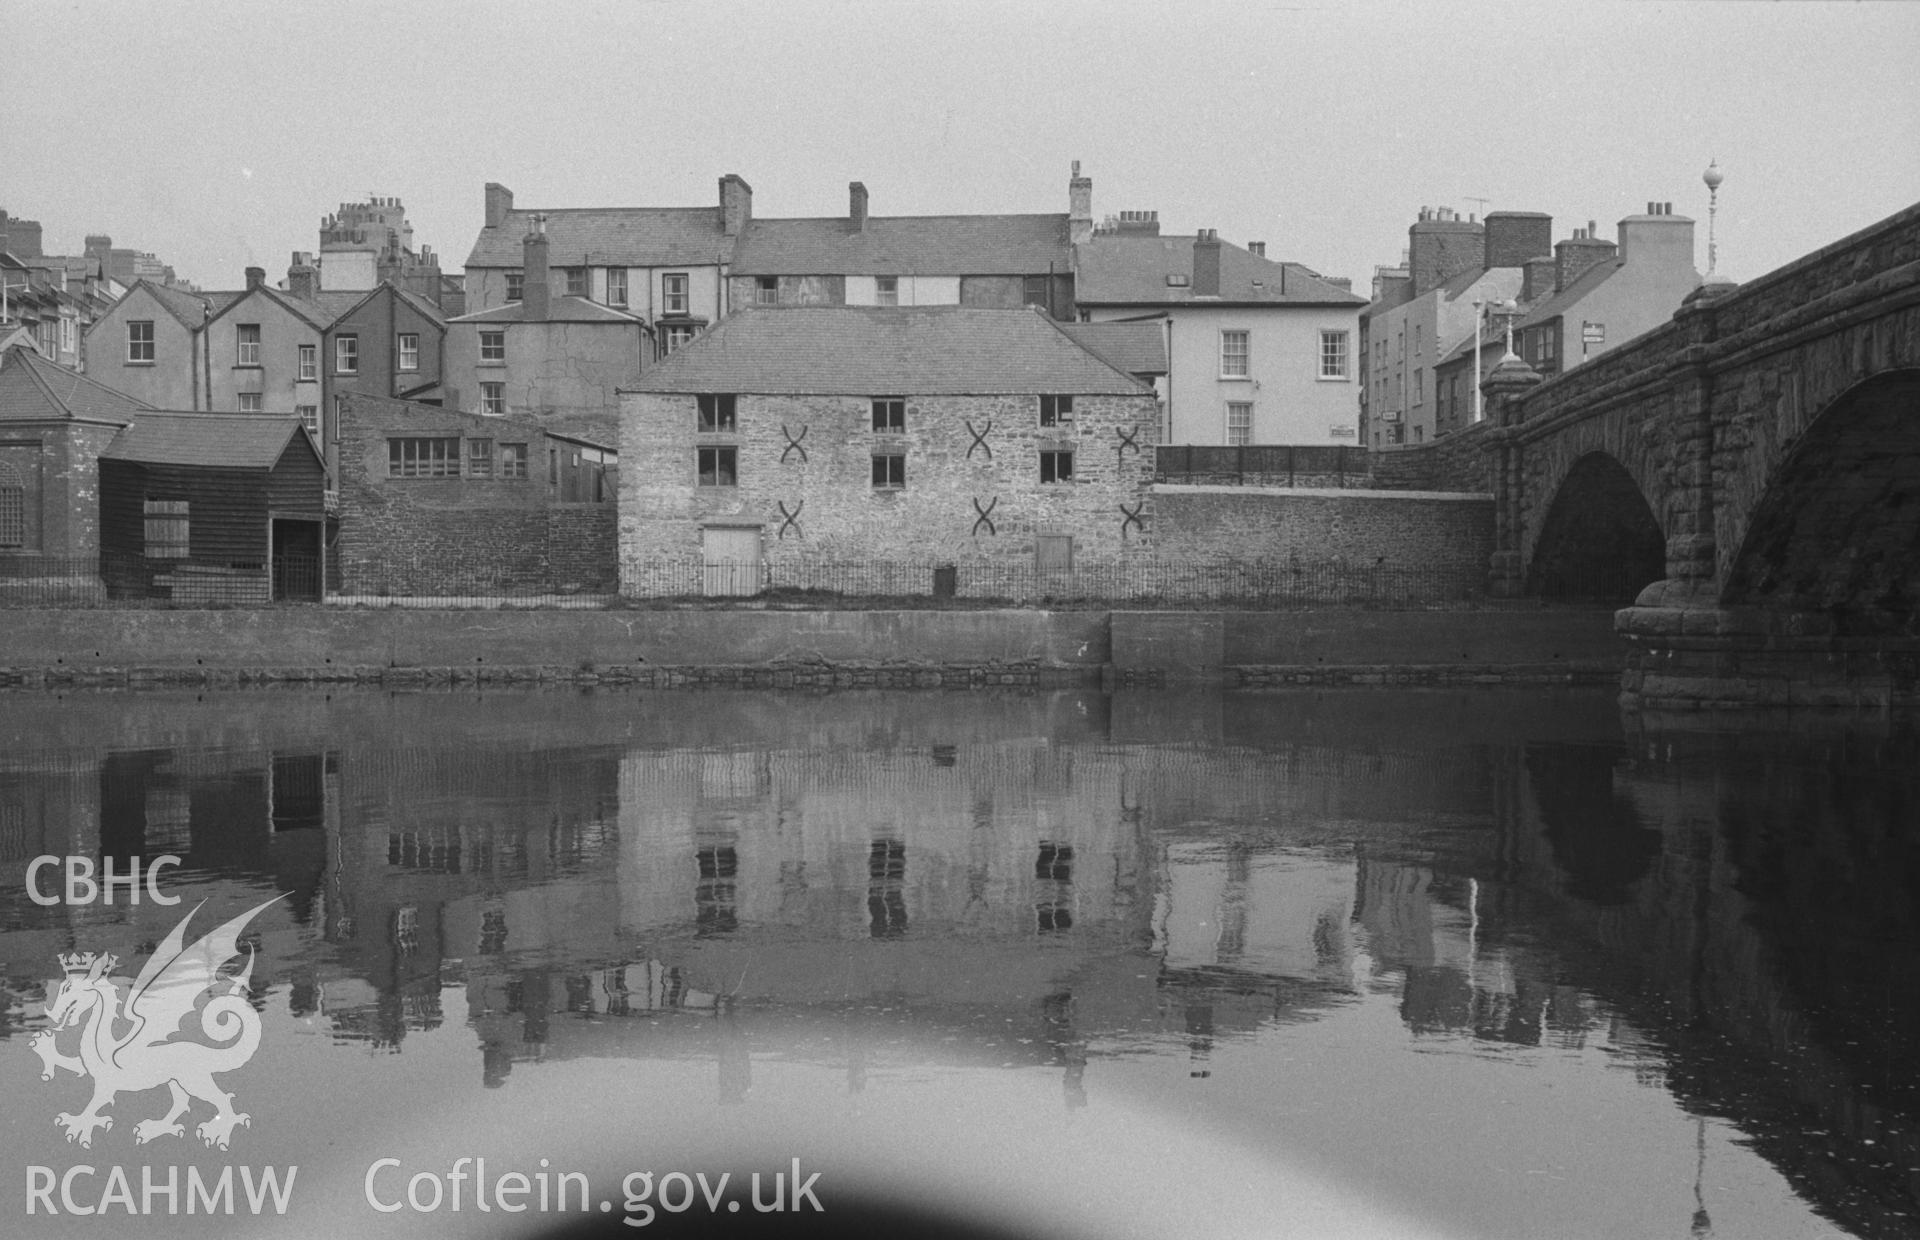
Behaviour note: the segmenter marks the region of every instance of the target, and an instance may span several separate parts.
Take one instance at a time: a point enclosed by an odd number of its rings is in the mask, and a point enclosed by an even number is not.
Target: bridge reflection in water
[[[831,1069],[848,1097],[904,1072],[1037,1071],[1073,1113],[1113,1090],[1201,1089],[1176,1103],[1242,1126],[1246,1110],[1333,1160],[1406,1160],[1357,1172],[1414,1216],[1485,1235],[1532,1225],[1516,1194],[1554,1193],[1563,1234],[1598,1234],[1640,1220],[1608,1162],[1609,1118],[1581,1104],[1618,1067],[1701,1121],[1665,1191],[1695,1233],[1741,1209],[1738,1192],[1711,1192],[1707,1121],[1722,1152],[1750,1143],[1809,1209],[1866,1237],[1907,1234],[1920,1200],[1920,922],[1913,806],[1920,801],[1920,745],[1911,727],[1844,720],[1790,733],[1758,718],[1727,734],[1619,714],[1606,695],[1345,692],[1195,697],[1140,695],[321,694],[144,695],[0,700],[0,864],[16,869],[38,853],[184,857],[183,880],[225,914],[274,889],[292,895],[260,917],[261,1002],[327,1032],[305,1089],[352,1090],[327,1057],[461,1034],[471,1088],[522,1088],[537,1113],[544,1076],[570,1061],[669,1060],[711,1064],[711,1104],[738,1105],[785,1063]],[[79,943],[134,959],[172,925],[177,909],[36,906],[12,883],[0,901],[11,998],[2,1032],[16,1043],[40,1018],[39,963]],[[1592,1133],[1555,1181],[1446,1190],[1435,1142],[1484,1120]],[[1511,1120],[1514,1064],[1552,1069],[1567,1101]],[[1375,1008],[1396,1013],[1392,1055],[1354,1044]],[[1463,1087],[1472,1114],[1437,1117],[1407,1087],[1444,1100]]]

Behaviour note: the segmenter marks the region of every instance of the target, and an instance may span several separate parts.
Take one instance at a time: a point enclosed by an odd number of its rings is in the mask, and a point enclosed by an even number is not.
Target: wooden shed
[[[295,415],[141,412],[100,457],[100,539],[103,575],[113,596],[169,598],[176,602],[254,605],[271,601],[319,601],[324,595],[325,467],[311,436]]]

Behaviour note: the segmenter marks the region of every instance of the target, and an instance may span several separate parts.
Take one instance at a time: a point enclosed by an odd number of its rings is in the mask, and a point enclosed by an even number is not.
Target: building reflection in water
[[[1142,1046],[1184,1055],[1190,1077],[1207,1079],[1222,1045],[1388,991],[1413,1039],[1575,1050],[1597,1044],[1701,1117],[1730,1119],[1821,1208],[1872,1235],[1914,1206],[1920,1153],[1920,999],[1888,981],[1920,970],[1913,817],[1920,751],[1910,730],[1837,730],[1812,742],[1759,732],[1731,737],[1635,721],[1625,738],[1607,704],[1462,695],[1295,695],[1187,702],[1075,695],[798,698],[713,695],[644,703],[603,697],[520,728],[499,703],[461,713],[456,699],[355,700],[276,729],[270,703],[246,702],[269,745],[238,744],[213,707],[118,725],[134,744],[18,746],[0,760],[0,864],[48,852],[125,859],[173,852],[220,909],[267,889],[291,893],[256,928],[301,1014],[321,1013],[335,1039],[399,1051],[409,1034],[462,1021],[478,1039],[478,1080],[490,1088],[539,1063],[592,1056],[700,1058],[713,1064],[717,1104],[750,1096],[756,1048],[816,1059],[843,1071],[849,1095],[909,1056],[1057,1072],[1064,1107],[1088,1104],[1090,1062]],[[44,958],[112,930],[134,951],[165,930],[161,910],[36,907],[15,891],[0,898],[9,961]],[[18,1032],[38,1001],[34,978],[10,978],[1,1032]]]

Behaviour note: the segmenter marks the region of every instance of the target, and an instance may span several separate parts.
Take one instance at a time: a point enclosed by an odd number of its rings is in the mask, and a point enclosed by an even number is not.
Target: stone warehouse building
[[[1147,549],[1152,527],[1149,498],[1159,410],[1152,390],[1079,343],[1042,311],[945,307],[749,307],[646,373],[637,389],[622,394],[619,528],[623,592],[638,595],[684,592],[688,563],[705,563],[708,593],[757,590],[757,571],[836,563],[959,566],[961,576],[993,566],[1043,571],[1131,557]]]

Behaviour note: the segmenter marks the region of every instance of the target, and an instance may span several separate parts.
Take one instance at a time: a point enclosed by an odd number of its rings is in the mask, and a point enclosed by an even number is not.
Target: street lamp
[[[1477,299],[1472,304],[1476,312],[1472,346],[1474,362],[1473,409],[1473,423],[1478,424],[1484,419],[1483,399],[1481,385],[1482,321],[1483,307],[1491,311],[1511,315],[1517,307],[1513,299]],[[1507,352],[1511,356],[1511,317],[1507,324]]]

